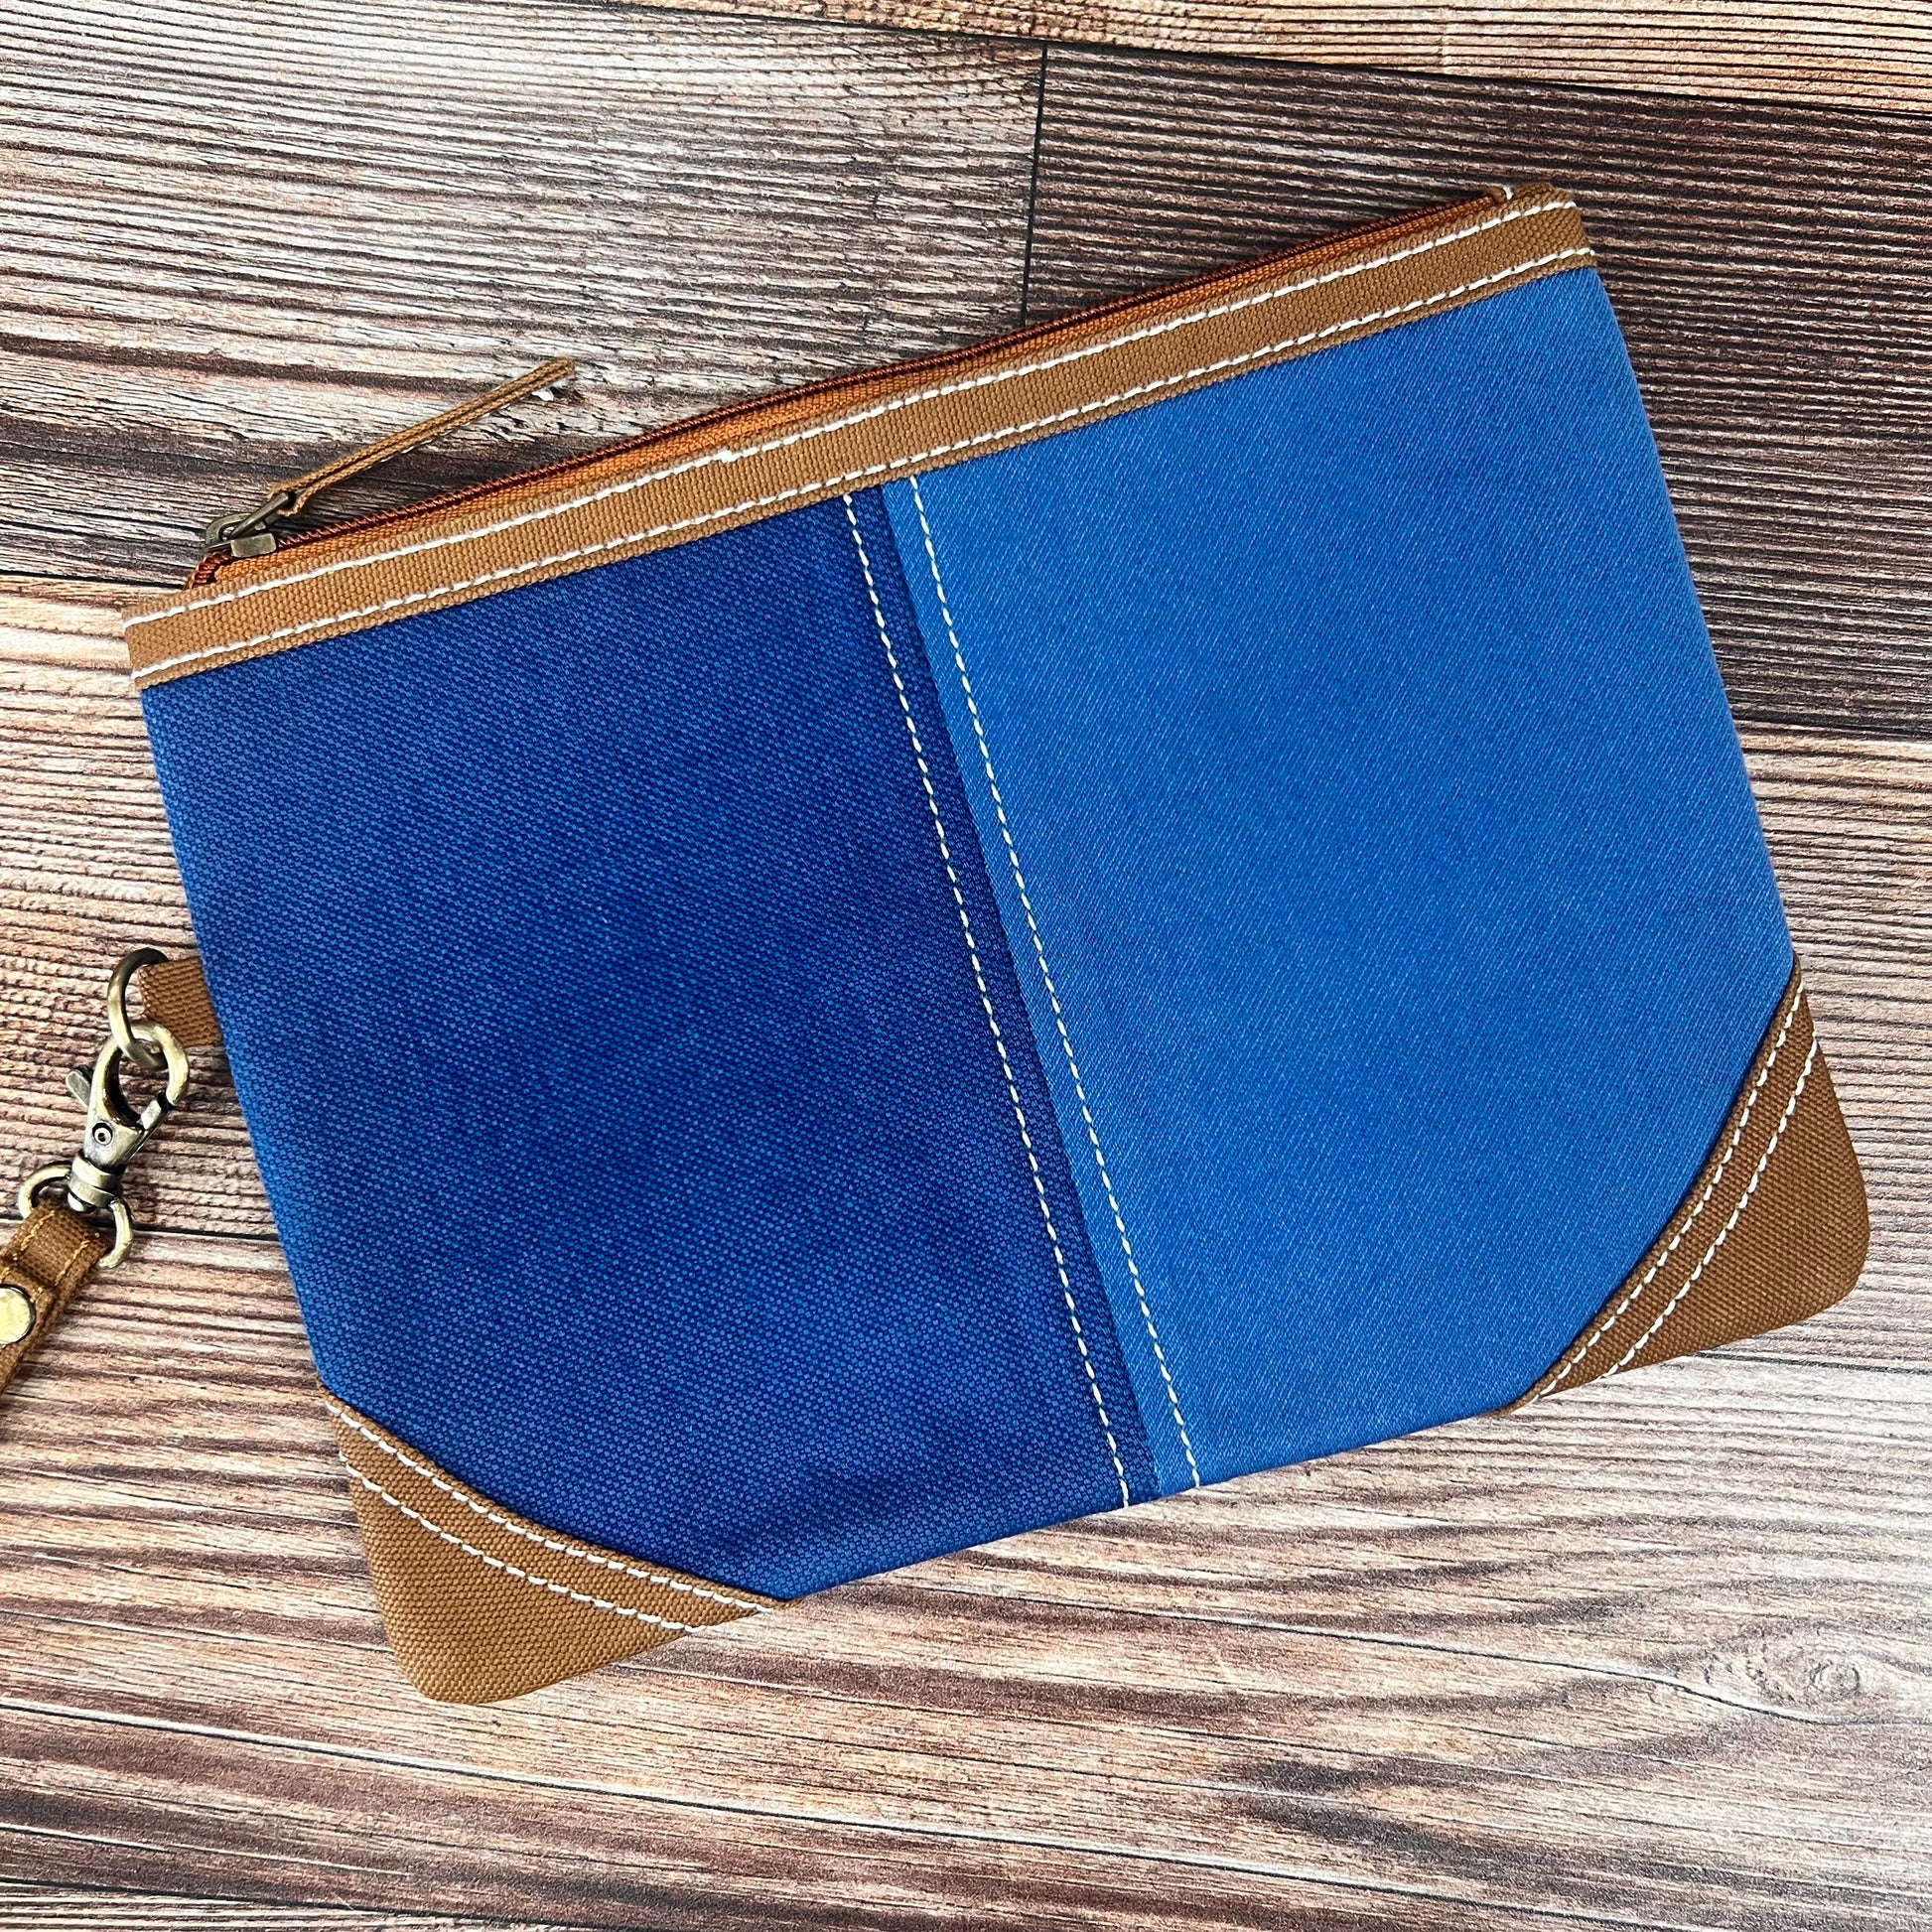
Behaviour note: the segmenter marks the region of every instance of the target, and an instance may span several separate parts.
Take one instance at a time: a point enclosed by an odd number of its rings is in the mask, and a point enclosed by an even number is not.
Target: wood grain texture
[[[63,1085],[68,1069],[90,1063],[101,1036],[105,975],[122,952],[139,943],[192,951],[193,937],[145,734],[119,638],[118,593],[101,586],[50,586],[31,580],[0,580],[0,1172],[12,1177],[71,1150],[79,1114]],[[197,1053],[189,1102],[167,1126],[168,1159],[143,1161],[130,1171],[127,1198],[140,1223],[272,1238],[274,1229],[221,1056]]]
[[[177,578],[192,526],[273,479],[550,352],[577,354],[585,383],[424,457],[347,507],[407,499],[764,387],[983,336],[1019,313],[1035,104],[1045,107],[1032,300],[1039,314],[1495,179],[1557,173],[1583,189],[1664,443],[1789,908],[1873,1202],[1873,1261],[1852,1301],[1804,1327],[1543,1405],[923,1566],[489,1712],[424,1705],[387,1658],[270,1220],[218,1055],[133,1184],[144,1248],[89,1295],[0,1418],[0,1928],[436,1932],[465,1920],[576,1926],[1550,1927],[1919,1928],[1932,1918],[1932,1671],[1924,1505],[1932,1459],[1932,610],[1925,422],[1931,375],[1923,120],[1815,112],[1801,97],[1919,109],[1928,99],[1923,14],[1863,8],[1499,8],[1429,14],[1268,0],[1251,7],[774,0],[830,24],[772,27],[567,0],[291,1],[266,14],[164,0],[133,31],[99,0],[66,0],[1,21],[0,568],[104,581],[0,583],[0,1173],[65,1153],[78,1120],[60,1080],[95,1046],[101,975],[128,943],[188,944],[186,913],[112,614],[127,581]],[[861,32],[858,18],[1236,48],[1650,89],[1786,95],[1779,112],[1614,93],[1054,51],[1043,102],[1035,48]]]
[[[114,1891],[76,1886],[15,1883],[0,1879],[0,1932],[457,1932],[478,1926],[478,1920],[405,1912],[371,1911],[308,1905],[284,1905],[255,1901]],[[491,1921],[502,1932],[556,1932],[552,1927]]]
[[[1932,737],[1932,120],[1660,100],[1575,88],[1481,85],[1414,76],[1054,50],[1048,62],[1028,309],[1035,320],[1497,181],[1553,179],[1579,193],[1643,389],[1734,709],[1748,720]]]
[[[196,559],[203,522],[260,498],[266,485],[560,353],[579,360],[579,385],[556,403],[525,403],[328,500],[333,517],[529,466],[769,387],[976,340],[1016,321],[1036,105],[1038,56],[1023,47],[679,17],[574,0],[295,0],[256,11],[184,0],[144,6],[138,34],[106,0],[54,0],[0,20],[0,569],[176,584]]]
[[[1922,1499],[1932,1463],[1932,746],[1755,731],[1747,752],[1834,1065],[1871,1184],[1876,1241],[1868,1281],[1842,1309],[1799,1329],[1542,1406],[922,1566],[488,1712],[429,1707],[405,1690],[383,1647],[299,1326],[228,1095],[217,1083],[149,1169],[164,1232],[93,1290],[0,1415],[0,1870],[51,1889],[77,1928],[121,1923],[63,1885],[596,1925],[830,1926],[921,1923],[1502,1928],[1548,1924],[1908,1928],[1932,1906],[1932,1670]],[[58,1077],[91,1039],[94,980],[127,938],[186,936],[137,711],[108,633],[111,590],[0,584],[0,939],[31,995],[0,1006],[7,1163],[59,1151],[73,1123]]]
[[[1922,5],[1745,0],[1498,0],[1418,7],[1403,0],[692,0],[706,10],[914,29],[1029,36],[1058,41],[1400,69],[1455,76],[1586,83],[1679,94],[1932,112],[1932,23]]]
[[[255,1247],[165,1237],[90,1300],[0,1421],[0,1531],[9,1646],[0,1660],[1,1846],[16,1876],[552,1919],[608,1925],[1118,1924],[1509,1926],[1564,1912],[1590,1924],[1910,1928],[1925,1914],[1932,1719],[1921,1495],[1932,1476],[1932,1376],[1718,1355],[1650,1371],[1546,1406],[997,1546],[865,1585],[490,1712],[428,1706],[406,1694],[381,1646],[284,1283]]]
[[[1849,1305],[1794,1329],[1741,1346],[1744,1351],[1837,1356],[1850,1325],[1868,1323],[1865,1360],[1932,1368],[1932,745],[1823,738],[1793,731],[1758,729],[1744,733],[1745,755],[1793,936],[1806,967],[1820,1034],[1867,1183],[1873,1239],[1856,1315]]]

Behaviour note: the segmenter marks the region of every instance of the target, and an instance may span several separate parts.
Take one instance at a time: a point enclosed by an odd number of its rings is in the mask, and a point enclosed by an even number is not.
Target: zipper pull
[[[569,358],[556,358],[430,419],[380,439],[298,478],[277,484],[255,509],[216,518],[204,532],[206,550],[227,546],[234,557],[257,557],[275,552],[278,540],[271,526],[295,517],[320,493],[573,375],[576,366]]]

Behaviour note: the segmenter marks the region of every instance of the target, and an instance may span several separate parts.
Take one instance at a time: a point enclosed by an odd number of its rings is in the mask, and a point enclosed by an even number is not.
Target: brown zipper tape
[[[692,540],[771,514],[1012,447],[1427,316],[1588,262],[1592,254],[1574,204],[1554,190],[1529,189],[1455,206],[996,344],[946,364],[897,367],[806,399],[781,394],[755,408],[673,432],[560,477],[554,474],[221,571],[214,582],[134,609],[125,623],[130,657],[141,687]]]
[[[1029,345],[1053,341],[1080,327],[1140,313],[1155,304],[1210,290],[1264,266],[1292,263],[1305,266],[1433,223],[1447,210],[1436,208],[1385,218],[1306,243],[1232,270],[1211,271],[1147,294],[1124,297],[957,349],[936,352],[879,369],[822,378],[771,394],[722,406],[665,428],[630,437],[592,452],[443,494],[422,503],[380,511],[335,525],[288,533],[280,542],[281,552],[436,515],[512,490],[545,485],[648,454],[662,456],[668,445],[696,436],[715,439],[755,418],[761,422],[779,406],[795,413],[861,395],[887,379],[919,375],[937,379]],[[214,548],[206,555],[190,580],[190,589],[212,580],[237,562]],[[1518,191],[1497,186],[1484,191],[1489,202],[1510,202]]]

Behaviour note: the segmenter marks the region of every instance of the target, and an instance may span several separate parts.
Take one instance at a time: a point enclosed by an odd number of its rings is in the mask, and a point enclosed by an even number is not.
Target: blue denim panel
[[[1122,1501],[1095,1389],[1136,1496],[1155,1482],[882,507],[856,507],[1041,1179],[1036,1187],[846,512],[837,501],[663,552],[161,685],[145,701],[178,848],[236,1080],[326,1384],[472,1485],[543,1523],[621,1551],[780,1597]],[[1069,1280],[1063,1293],[1039,1203],[1043,1191]],[[1084,1323],[1085,1362],[1069,1325],[1068,1291]]]
[[[1707,1156],[1788,976],[1792,955],[1743,768],[1631,373],[1597,278],[1583,270],[921,480],[953,621],[1085,1093],[1202,1474],[1211,1478],[1339,1449],[1485,1409],[1521,1394],[1610,1293],[1655,1236]],[[1032,947],[907,483],[887,493],[1015,945],[1164,1483],[1187,1477],[1120,1245]]]

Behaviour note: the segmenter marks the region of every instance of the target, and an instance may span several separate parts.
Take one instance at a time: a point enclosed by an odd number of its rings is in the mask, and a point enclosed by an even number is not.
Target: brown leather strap
[[[77,1290],[110,1250],[110,1237],[64,1203],[57,1189],[36,1203],[0,1253],[0,1392],[5,1390],[19,1370],[45,1342]],[[140,969],[136,982],[146,1017],[166,1028],[182,1047],[219,1046],[222,1037],[198,957],[186,955],[156,961]],[[95,1093],[89,1100],[83,1077],[81,1097],[88,1100],[91,1123],[100,1100],[100,1062],[96,1064]],[[109,998],[118,1005],[121,971],[117,970]],[[121,1229],[127,1224],[117,1198],[111,1203]],[[145,1128],[120,1157],[120,1165],[145,1136]],[[57,1165],[38,1177],[50,1180],[64,1171]],[[180,1097],[170,1072],[169,1106]],[[104,1158],[91,1144],[82,1152]],[[103,1118],[99,1132],[111,1131]],[[110,1177],[118,1184],[118,1166]]]
[[[0,1253],[0,1336],[13,1337],[0,1346],[0,1392],[45,1341],[74,1294],[106,1252],[106,1239],[58,1200],[44,1200],[36,1206]]]
[[[146,1016],[166,1028],[185,1048],[219,1046],[221,1035],[198,956],[187,954],[145,967],[135,977]]]
[[[335,459],[302,476],[276,484],[271,493],[287,495],[290,499],[289,516],[300,512],[316,495],[384,463],[452,433],[575,374],[575,364],[567,358],[555,358],[424,421],[415,423]]]

